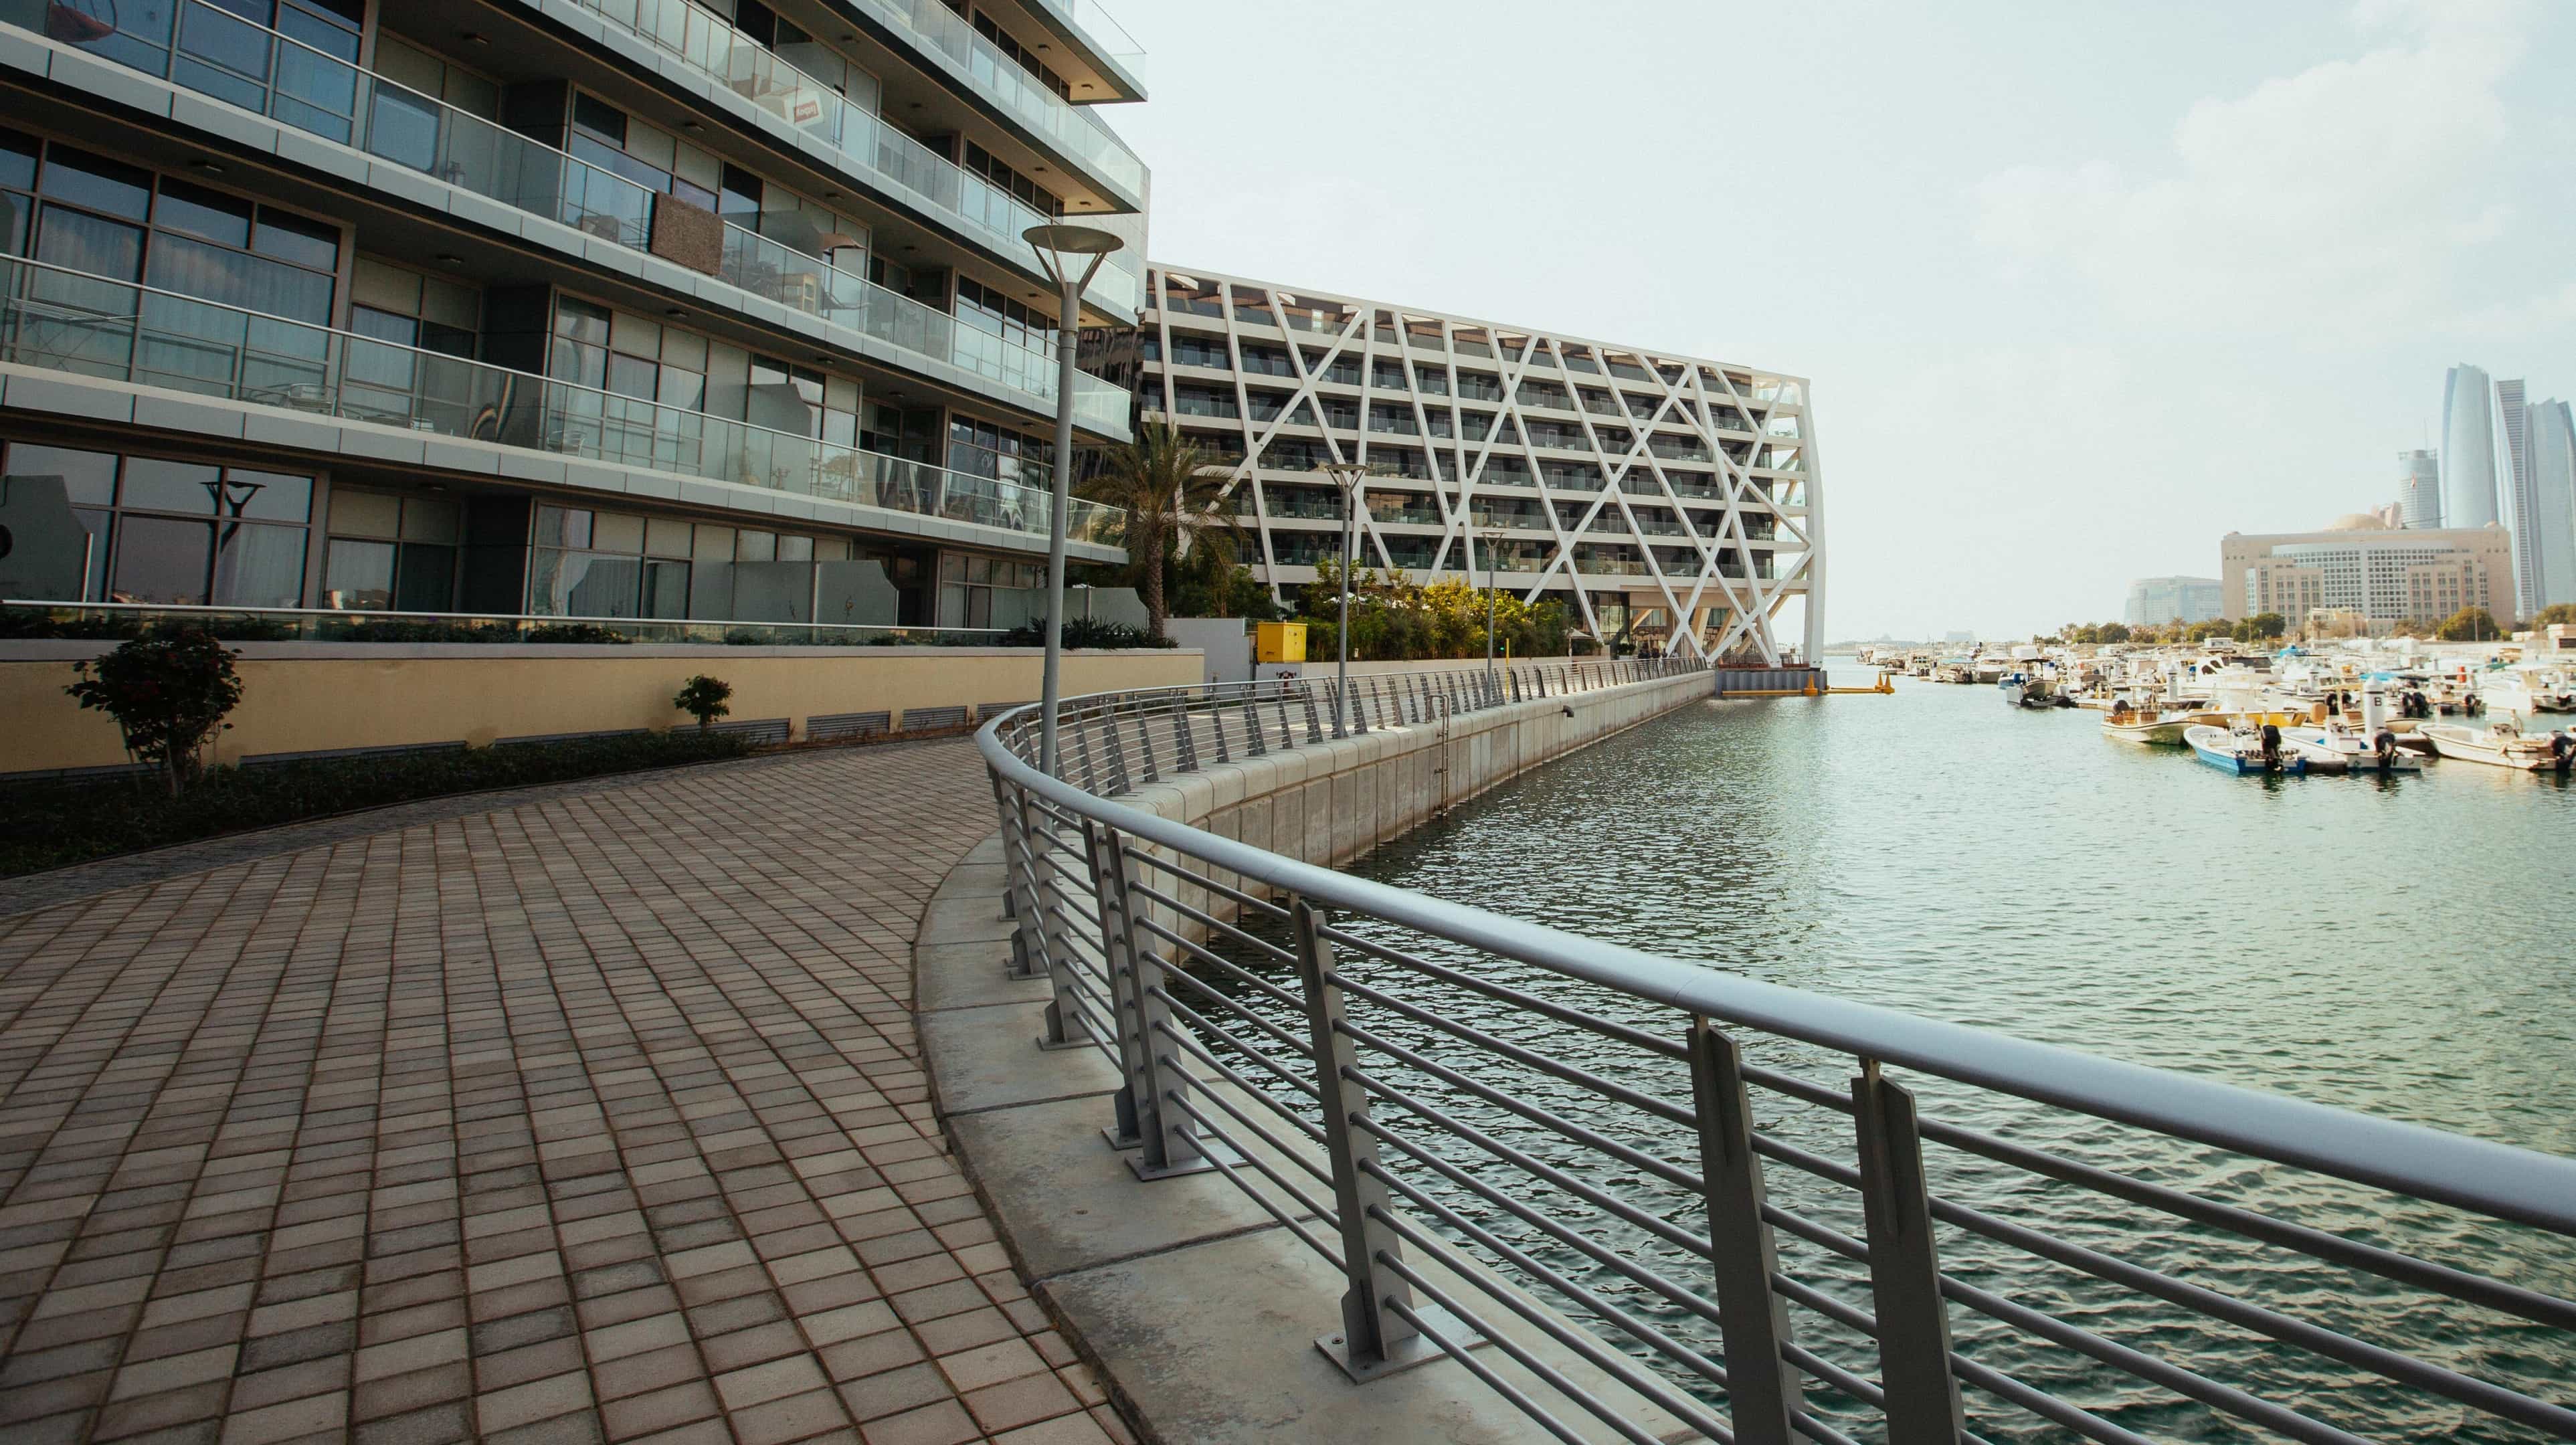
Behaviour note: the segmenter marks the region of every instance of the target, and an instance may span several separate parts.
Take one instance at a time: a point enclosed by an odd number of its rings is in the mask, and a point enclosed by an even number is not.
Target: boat
[[[2007,704],[2020,709],[2041,710],[2074,707],[2074,700],[2064,694],[2055,678],[2037,671],[2015,671],[2007,674],[1997,683],[1997,689]]]
[[[2576,712],[2576,681],[2572,681],[2566,671],[2550,663],[2526,663],[2484,674],[2478,681],[2481,700],[2487,708],[2508,714],[2557,713]]]
[[[2527,735],[2510,721],[2498,721],[2491,728],[2479,729],[2451,723],[2426,723],[2417,730],[2445,758],[2522,770],[2568,772],[2576,757],[2576,734],[2564,731]]]
[[[2380,734],[2366,736],[2358,730],[2330,725],[2323,727],[2293,727],[2284,729],[2283,738],[2312,760],[2312,771],[2384,772],[2420,772],[2424,766],[2422,757],[2406,748],[2395,731],[2383,728]],[[2333,767],[2318,766],[2315,760],[2322,755],[2333,758]],[[2374,740],[2383,735],[2388,745],[2380,748]]]
[[[2197,710],[2118,709],[2106,714],[2100,726],[2103,736],[2112,740],[2151,745],[2180,745],[2185,743],[2187,731],[2196,726],[2212,726],[2224,721],[2220,716]]]
[[[2211,724],[2197,724],[2185,729],[2184,739],[2202,762],[2240,775],[2259,774],[2304,775],[2309,769],[2309,759],[2285,745],[2274,758],[2265,757],[2258,732],[2225,729]]]

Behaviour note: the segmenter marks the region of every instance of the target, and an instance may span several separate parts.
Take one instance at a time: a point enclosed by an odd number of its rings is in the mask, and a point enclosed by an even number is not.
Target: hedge
[[[422,798],[547,783],[740,756],[749,751],[749,743],[731,734],[675,729],[668,733],[288,762],[251,769],[211,768],[177,800],[160,794],[149,778],[55,784],[29,783],[0,790],[0,878],[150,848]]]

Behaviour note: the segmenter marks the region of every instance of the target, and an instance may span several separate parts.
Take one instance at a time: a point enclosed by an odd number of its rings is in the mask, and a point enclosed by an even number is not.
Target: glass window
[[[691,554],[690,524],[685,521],[656,517],[647,520],[645,552],[655,556],[683,558]]]
[[[420,324],[416,319],[361,305],[352,305],[349,330],[362,336],[406,346],[417,345]]]
[[[591,513],[585,510],[550,507],[539,507],[536,540],[539,545],[578,548],[588,548],[591,540]]]
[[[405,542],[399,548],[395,607],[402,611],[441,612],[452,609],[454,578],[458,550],[452,546]]]
[[[46,195],[104,213],[136,221],[145,219],[152,185],[151,173],[56,143],[49,148],[43,172],[41,190]]]
[[[395,549],[392,543],[333,537],[326,552],[324,606],[337,609],[380,610],[391,607]]]
[[[620,353],[612,353],[608,358],[606,372],[606,389],[620,395],[647,401],[655,400],[657,393],[657,364]]]
[[[50,204],[43,208],[36,249],[36,259],[76,271],[128,281],[140,279],[144,232],[139,228]],[[131,293],[119,291],[117,309],[133,304]],[[79,285],[65,278],[56,278],[56,284]],[[83,287],[84,294],[95,289]]]
[[[594,514],[592,546],[597,550],[622,553],[638,553],[643,551],[644,519],[638,515],[606,513]]]
[[[590,132],[611,144],[623,148],[626,136],[626,117],[622,112],[591,95],[577,92],[574,98],[573,122],[576,127]]]
[[[112,503],[118,457],[113,454],[25,444],[10,444],[7,453],[7,473],[9,477],[62,477],[71,504],[103,507]]]
[[[215,499],[220,487],[220,473],[217,467],[144,457],[126,458],[120,500],[122,507],[205,515],[216,511]]]
[[[400,499],[391,495],[335,486],[330,499],[329,520],[333,533],[390,538],[399,534],[401,506]]]
[[[330,274],[277,263],[175,235],[157,236],[152,244],[149,283],[160,288],[224,304],[319,325],[329,323],[335,280]]]
[[[338,228],[261,206],[253,235],[252,249],[264,255],[316,270],[336,271],[339,245]]]
[[[776,560],[799,562],[814,560],[814,543],[812,538],[799,536],[779,536],[777,540]]]
[[[300,603],[307,534],[303,527],[228,522],[217,529],[212,601],[220,605],[292,608]]]
[[[222,513],[227,516],[302,523],[310,520],[312,480],[306,477],[229,467],[225,474]]]
[[[402,507],[401,536],[407,541],[419,541],[451,544],[461,540],[461,508],[457,502],[442,499],[413,497],[405,500]]]
[[[777,558],[777,538],[775,533],[745,529],[738,533],[736,561],[771,561]]]
[[[174,605],[202,605],[207,599],[208,564],[213,530],[211,523],[144,516],[128,515],[118,528],[111,596],[114,601]]]
[[[687,616],[691,564],[682,561],[654,560],[644,563],[642,615],[660,618],[683,618]]]
[[[32,138],[12,133],[0,132],[0,186],[21,191],[33,191],[37,166],[38,142]]]
[[[180,181],[164,180],[154,218],[156,227],[240,249],[249,248],[253,209],[252,203]]]

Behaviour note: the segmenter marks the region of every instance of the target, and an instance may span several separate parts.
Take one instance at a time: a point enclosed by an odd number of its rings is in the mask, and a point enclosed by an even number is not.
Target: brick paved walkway
[[[991,826],[991,793],[968,742],[958,740],[715,765],[342,838],[0,918],[0,1438],[17,1445],[98,1440],[618,1441],[1053,1445],[1127,1438],[1088,1375],[1026,1297],[931,1120],[910,1014],[910,941],[936,882]]]

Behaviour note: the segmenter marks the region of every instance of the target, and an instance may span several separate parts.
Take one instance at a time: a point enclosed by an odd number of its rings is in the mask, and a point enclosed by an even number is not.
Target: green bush
[[[678,730],[667,733],[294,762],[246,770],[230,767],[210,769],[179,799],[154,792],[142,780],[126,779],[57,785],[29,784],[0,791],[0,876],[11,876],[121,853],[428,797],[530,785],[741,756],[750,745],[735,735]]]
[[[127,755],[157,772],[168,794],[175,798],[200,771],[203,750],[216,733],[231,726],[222,720],[240,702],[243,687],[232,665],[235,654],[202,629],[184,625],[158,629],[128,641],[103,656],[76,664],[77,682],[62,689],[83,708],[105,711],[115,720]]]
[[[698,674],[688,678],[672,699],[673,707],[694,717],[701,732],[710,728],[715,719],[731,714],[728,703],[733,691],[730,684],[708,675]]]
[[[1094,618],[1070,618],[1063,627],[1062,645],[1067,648],[1118,649],[1177,647],[1175,642],[1132,625]],[[994,645],[1022,647],[1045,645],[1043,620],[1033,620],[1005,634]]]

